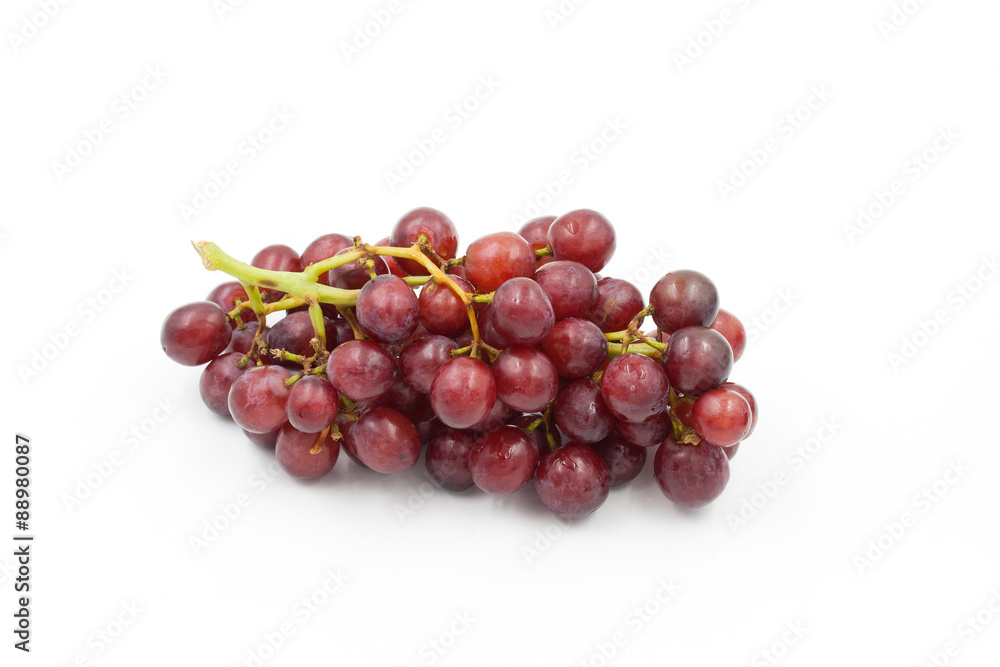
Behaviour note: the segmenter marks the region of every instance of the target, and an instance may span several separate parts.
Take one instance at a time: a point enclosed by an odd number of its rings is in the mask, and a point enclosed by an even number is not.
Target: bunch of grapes
[[[757,423],[757,404],[749,390],[727,380],[746,343],[746,331],[735,315],[720,309],[717,288],[707,276],[692,270],[670,271],[654,285],[647,304],[632,283],[599,274],[616,249],[615,230],[604,216],[589,209],[529,221],[516,233],[499,231],[473,241],[459,259],[456,227],[442,212],[421,207],[399,219],[388,238],[373,246],[337,233],[320,236],[300,254],[286,245],[267,246],[245,265],[210,243],[195,243],[206,267],[237,278],[216,287],[205,300],[182,306],[166,316],[160,344],[168,356],[183,365],[204,365],[199,390],[208,409],[233,419],[253,443],[274,449],[279,464],[293,477],[316,480],[333,470],[341,448],[358,465],[386,475],[404,472],[423,460],[428,472],[442,488],[458,493],[475,486],[490,494],[510,494],[531,482],[542,502],[559,517],[579,518],[602,506],[611,487],[632,481],[645,466],[648,448],[655,448],[653,472],[665,496],[682,507],[700,507],[718,497],[729,480],[729,461]],[[656,329],[642,331],[648,317]]]

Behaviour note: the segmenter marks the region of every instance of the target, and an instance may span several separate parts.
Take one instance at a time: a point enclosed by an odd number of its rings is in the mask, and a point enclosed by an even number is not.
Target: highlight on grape
[[[403,473],[421,462],[439,487],[458,494],[473,487],[501,497],[531,484],[543,504],[561,519],[583,518],[605,503],[611,487],[626,484],[642,472],[651,448],[653,474],[664,496],[683,508],[703,507],[722,494],[730,476],[730,460],[757,425],[758,405],[750,390],[729,380],[734,363],[743,355],[748,335],[740,319],[721,307],[717,286],[702,272],[670,269],[653,285],[647,300],[631,282],[599,274],[617,249],[614,227],[602,214],[587,209],[527,221],[517,233],[500,231],[475,239],[459,257],[457,228],[447,216],[433,208],[418,208],[401,217],[388,237],[372,245],[336,232],[319,236],[301,253],[286,245],[268,245],[245,264],[210,242],[194,243],[206,269],[231,275],[202,300],[183,305],[165,317],[160,344],[169,357],[182,365],[203,366],[199,387],[203,402],[212,411],[231,418],[255,444],[274,449],[277,462],[291,476],[308,481],[330,473],[342,450],[356,465],[384,474]]]

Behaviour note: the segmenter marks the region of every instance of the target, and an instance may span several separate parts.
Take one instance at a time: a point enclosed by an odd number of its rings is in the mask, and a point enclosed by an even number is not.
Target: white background
[[[387,3],[247,2],[222,13],[214,2],[67,2],[47,20],[35,2],[14,0],[3,9],[0,270],[6,286],[2,535],[13,532],[13,439],[16,431],[33,438],[33,653],[12,650],[12,548],[2,548],[4,664],[256,664],[314,664],[419,665],[600,664],[765,665],[782,665],[925,664],[931,652],[951,665],[991,665],[1000,651],[1000,533],[997,522],[998,323],[996,178],[1000,5],[985,1],[905,3],[893,26],[891,0],[584,3],[564,18],[552,2],[407,2],[358,54],[343,50]],[[409,208],[429,204],[451,215],[465,244],[486,231],[514,229],[531,201],[548,214],[587,206],[605,213],[618,229],[618,252],[604,273],[633,279],[645,291],[669,268],[697,268],[715,279],[724,303],[751,329],[751,343],[732,377],[756,392],[761,424],[736,457],[726,493],[705,510],[681,512],[662,497],[648,470],[587,520],[561,525],[539,506],[530,488],[500,503],[483,494],[430,491],[420,468],[393,479],[363,473],[346,458],[318,485],[260,476],[272,458],[199,403],[197,370],[172,364],[158,348],[160,321],[176,305],[200,299],[225,276],[206,273],[187,241],[206,238],[243,260],[270,242],[302,248],[322,233],[340,232],[378,241]],[[438,128],[445,141],[393,190],[385,178]],[[241,171],[195,216],[181,213],[231,159]],[[241,145],[267,125],[276,108],[295,116],[251,161]],[[202,550],[190,541],[243,493],[250,503]],[[855,227],[859,207],[874,208],[898,178],[897,196],[865,229]],[[260,646],[285,624],[293,631],[276,652]],[[330,571],[347,580],[332,595],[321,591]],[[111,129],[94,148],[85,144],[104,118]],[[734,168],[753,173],[724,198]],[[69,172],[57,166],[76,150],[89,153]],[[478,93],[460,124],[451,107]],[[313,595],[324,602],[305,615],[298,601]],[[763,167],[743,162],[767,148]],[[977,631],[965,620],[985,608]]]

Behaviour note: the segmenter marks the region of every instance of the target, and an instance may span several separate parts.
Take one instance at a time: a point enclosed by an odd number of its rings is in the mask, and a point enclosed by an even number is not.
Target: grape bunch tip
[[[587,208],[527,222],[518,233],[496,232],[473,241],[459,258],[456,226],[439,210],[419,207],[403,216],[375,246],[336,232],[318,237],[301,254],[287,245],[267,245],[245,264],[208,242],[194,243],[205,267],[231,275],[203,300],[181,306],[165,317],[160,343],[168,357],[185,366],[203,366],[199,393],[210,411],[232,418],[252,442],[274,449],[278,463],[291,476],[305,480],[321,478],[336,466],[341,449],[358,465],[386,475],[405,472],[423,460],[429,474],[444,489],[458,493],[475,486],[489,494],[511,494],[532,482],[540,501],[560,518],[586,517],[607,501],[610,488],[634,480],[646,465],[647,448],[654,448],[653,474],[665,497],[684,508],[704,507],[722,493],[730,477],[729,461],[756,426],[759,408],[751,391],[728,380],[734,364],[744,353],[747,335],[739,318],[721,308],[717,288],[707,276],[694,270],[671,270],[654,284],[647,301],[629,281],[599,275],[616,250],[615,229],[604,216]]]

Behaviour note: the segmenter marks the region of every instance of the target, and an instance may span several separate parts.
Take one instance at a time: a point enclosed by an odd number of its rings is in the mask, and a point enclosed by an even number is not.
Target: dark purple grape
[[[394,382],[396,371],[396,361],[390,353],[381,346],[371,340],[354,340],[340,345],[332,351],[328,359],[326,372],[333,387],[354,402],[373,401],[387,392]]]
[[[354,261],[331,269],[328,273],[327,284],[336,288],[351,290],[360,289],[371,280],[371,276],[367,268]],[[386,275],[390,273],[389,268],[384,258],[380,256],[371,257],[372,269],[376,275]],[[336,255],[341,255],[355,250],[353,244],[337,252]]]
[[[495,292],[490,311],[490,321],[496,332],[511,344],[531,347],[540,343],[552,330],[555,320],[551,303],[542,288],[533,279],[520,277],[505,281]]]
[[[257,366],[248,369],[236,379],[231,388],[228,398],[229,411],[236,422],[243,429],[256,433],[267,433],[281,428],[287,421],[286,406],[290,389],[284,383],[293,374],[282,366]]]
[[[207,407],[217,414],[229,417],[228,397],[232,384],[246,370],[241,368],[236,364],[242,359],[243,354],[236,352],[230,352],[219,356],[212,360],[204,369],[201,376],[199,386],[201,398]]]
[[[551,332],[541,343],[540,348],[554,364],[560,376],[571,378],[582,378],[594,373],[606,362],[608,344],[605,336],[596,325],[589,321],[577,318],[568,318],[556,322]]]
[[[451,337],[459,335],[468,329],[470,325],[466,306],[461,299],[450,286],[437,283],[432,280],[425,284],[420,293],[419,300],[419,312],[420,322],[429,333]],[[461,277],[455,276],[451,278],[465,291],[469,293],[473,291],[472,285]]]
[[[301,311],[294,313],[289,313],[266,332],[268,347],[272,350],[284,350],[288,352],[306,357],[314,356],[315,352],[310,341],[316,336],[309,313]],[[326,340],[326,350],[332,350],[338,343],[339,335],[336,327],[330,319],[324,318]],[[301,369],[302,364],[292,361],[276,359],[275,363],[294,369]]]
[[[631,444],[641,447],[651,447],[660,444],[667,436],[673,432],[672,424],[669,414],[665,411],[653,416],[642,422],[617,421],[617,430],[622,439]]]
[[[471,430],[462,430],[445,427],[432,437],[427,447],[425,458],[425,464],[429,474],[443,488],[449,491],[458,492],[468,489],[474,485],[472,474],[469,468],[469,455],[477,440]]]
[[[400,343],[414,333],[419,322],[419,304],[416,295],[403,279],[390,275],[382,275],[368,282],[358,294],[355,310],[357,321],[363,332],[371,338],[383,343]]]
[[[733,353],[734,362],[740,359],[745,349],[747,338],[747,333],[741,321],[734,315],[725,310],[720,308],[719,312],[715,320],[711,325],[712,329],[717,331],[724,336],[729,343]]]
[[[632,284],[624,280],[607,277],[598,280],[598,297],[596,302],[589,312],[588,317],[594,323],[605,333],[611,333],[627,329],[633,318],[644,308],[644,304],[641,292]],[[639,321],[640,326],[645,318]]]
[[[685,327],[694,326],[709,327],[717,317],[719,310],[719,297],[717,289],[713,282],[704,274],[691,270],[677,270],[667,274],[654,285],[650,295],[650,302],[654,309],[652,317],[658,327],[669,334]]]
[[[725,453],[728,460],[731,460],[735,457],[741,443],[736,444],[728,447],[721,448]]]
[[[721,494],[729,480],[729,467],[728,460],[722,448],[702,444],[697,446],[678,444],[671,436],[666,439],[658,449],[654,457],[654,474],[657,482],[666,497],[681,507],[692,508],[700,507],[709,503]]]
[[[401,218],[394,227],[390,236],[391,245],[397,247],[410,247],[423,235],[440,258],[446,260],[453,259],[456,255],[458,244],[457,231],[453,223],[444,213],[429,207],[413,209]],[[395,264],[405,273],[412,276],[428,275],[428,271],[416,261],[403,258],[395,258]]]
[[[546,355],[536,349],[524,347],[511,347],[502,353],[493,364],[493,371],[496,382],[498,397],[507,405],[520,412],[538,412],[544,410],[556,397],[559,387],[558,373],[555,366]]]
[[[536,267],[535,253],[530,244],[519,235],[509,232],[497,232],[483,237],[472,242],[466,251],[465,266],[466,278],[481,292],[493,292],[508,280],[519,277],[529,278],[534,275]]]
[[[610,485],[615,486],[629,482],[639,475],[645,464],[647,457],[646,448],[631,444],[620,437],[613,434],[592,446],[594,451],[601,457],[608,469]]]
[[[241,429],[249,440],[262,447],[268,449],[273,449],[276,447],[277,439],[281,430],[280,428],[267,433],[254,433],[245,429]]]
[[[535,478],[535,488],[542,502],[556,515],[565,519],[577,519],[585,517],[603,504],[608,497],[610,485],[609,471],[603,459],[589,446],[574,443],[570,443],[551,452],[541,459]]]
[[[603,215],[588,209],[582,209],[569,212],[556,219],[549,228],[548,238],[555,260],[569,260],[579,262],[595,273],[600,271],[611,258],[616,248],[616,236],[612,225]]]
[[[716,330],[699,326],[681,328],[670,335],[668,351],[663,361],[663,367],[667,374],[671,385],[678,391],[690,396],[697,396],[722,384],[728,378],[733,366],[733,352],[725,337]]]
[[[307,433],[317,433],[325,429],[335,420],[338,410],[339,397],[327,378],[316,376],[306,376],[299,379],[291,388],[286,406],[289,423],[297,430]]]
[[[367,410],[350,429],[352,443],[358,457],[366,466],[378,472],[389,474],[403,472],[411,468],[418,460],[421,450],[420,436],[413,422],[400,412],[387,407],[377,406]]]
[[[334,467],[340,451],[340,444],[328,434],[323,438],[320,452],[312,453],[313,448],[321,439],[318,434],[299,431],[290,424],[286,424],[280,431],[276,443],[276,457],[278,462],[285,471],[292,476],[304,480],[311,480],[326,476]]]
[[[706,442],[719,447],[726,447],[736,444],[746,437],[750,430],[752,422],[752,413],[749,403],[741,393],[729,388],[722,387],[704,393],[695,402],[692,409],[692,418],[693,426]]]
[[[316,263],[333,257],[340,251],[346,248],[353,248],[353,240],[341,234],[331,233],[319,237],[309,244],[301,256],[300,260],[301,266],[305,268]],[[319,284],[328,284],[329,271],[320,274],[318,278]]]
[[[604,402],[599,385],[588,379],[579,379],[570,383],[560,391],[556,401],[553,413],[556,425],[570,440],[583,444],[592,444],[600,441],[609,435],[615,423],[615,418]]]
[[[442,336],[433,335],[418,339],[406,344],[400,355],[400,369],[404,380],[411,386],[421,393],[429,394],[434,377],[438,370],[443,364],[451,359],[451,352],[459,347],[453,340]]]
[[[634,353],[627,353],[612,360],[603,373],[601,380],[601,390],[606,405],[619,420],[634,422],[642,422],[666,410],[668,399],[669,383],[666,373],[660,365],[645,355]]]
[[[542,288],[550,300],[556,321],[571,317],[584,318],[598,300],[597,279],[588,268],[577,262],[563,260],[550,262],[539,268],[534,275],[534,279]]]
[[[193,303],[177,308],[166,317],[161,328],[161,346],[168,357],[180,364],[190,366],[198,366],[209,362],[223,352],[229,345],[232,334],[232,329],[222,308],[215,303],[207,301]]]
[[[476,486],[490,494],[501,495],[512,493],[522,487],[532,478],[539,459],[538,449],[533,441],[519,428],[512,426],[502,426],[479,437],[469,455],[469,468]]]
[[[349,322],[342,318],[332,319],[333,327],[337,334],[335,346],[355,339],[354,332]],[[328,340],[328,347],[330,343],[330,340]]]
[[[245,303],[249,301],[248,295],[240,282],[236,281],[229,281],[221,284],[211,291],[205,300],[217,303],[227,314],[237,306],[236,300]],[[253,323],[257,321],[256,315],[252,309],[247,308],[240,312],[240,319],[244,324]],[[235,320],[231,322],[231,326],[237,327]]]
[[[489,413],[496,399],[496,385],[491,369],[483,361],[460,355],[448,361],[439,368],[432,383],[430,394],[431,405],[438,418],[446,425],[455,428],[470,428],[483,419]]]

